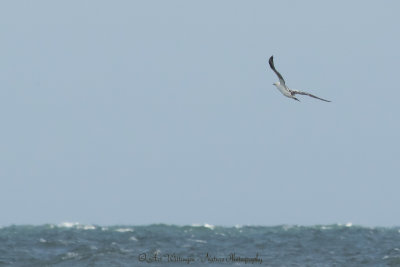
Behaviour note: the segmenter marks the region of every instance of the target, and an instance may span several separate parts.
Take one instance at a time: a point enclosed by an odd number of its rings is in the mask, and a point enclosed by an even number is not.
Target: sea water
[[[177,225],[111,226],[83,225],[76,223],[63,223],[59,225],[50,224],[37,226],[25,225],[13,225],[0,228],[0,266],[141,266],[145,267],[156,266],[349,266],[400,266],[400,227],[387,228],[354,226],[350,224],[340,225],[298,226],[293,225],[269,226],[247,226],[225,227],[209,225],[175,226]]]

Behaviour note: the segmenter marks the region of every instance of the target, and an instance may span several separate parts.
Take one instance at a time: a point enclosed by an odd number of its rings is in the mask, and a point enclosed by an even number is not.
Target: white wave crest
[[[79,225],[75,227],[78,229],[88,230],[92,230],[96,229],[96,227],[92,225]]]
[[[87,225],[81,224],[78,222],[63,222],[59,224],[58,227],[73,228],[79,229],[82,230],[92,230],[96,229],[96,227],[92,225]]]
[[[119,228],[114,231],[118,232],[122,232],[120,233],[129,232],[133,232],[134,230],[130,228]]]
[[[209,229],[214,230],[215,226],[210,224],[204,223],[206,224],[193,224],[190,226],[195,227],[204,227]]]
[[[215,226],[210,224],[205,223],[204,226],[204,227],[208,228],[212,230],[214,230]]]
[[[73,258],[77,258],[79,254],[74,252],[68,252],[64,257],[63,255],[62,260],[73,259]]]
[[[198,239],[187,239],[190,241],[198,243],[207,243],[207,241]]]
[[[77,222],[63,222],[59,224],[58,223],[58,227],[62,227],[69,228],[74,227],[80,224]]]

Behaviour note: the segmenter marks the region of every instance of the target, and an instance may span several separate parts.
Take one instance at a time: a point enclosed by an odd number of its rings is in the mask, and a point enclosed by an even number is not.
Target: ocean
[[[293,225],[269,226],[246,226],[226,227],[207,225],[180,226],[160,224],[137,226],[108,226],[86,225],[75,223],[63,223],[58,225],[49,224],[37,226],[25,225],[13,225],[0,228],[0,266],[141,266],[145,267],[158,266],[352,266],[400,266],[400,228],[367,227],[355,226],[350,224],[340,225],[297,226]]]

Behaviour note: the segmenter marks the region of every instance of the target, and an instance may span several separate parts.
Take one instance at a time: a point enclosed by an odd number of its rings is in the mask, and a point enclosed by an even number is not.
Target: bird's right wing
[[[269,64],[272,70],[275,72],[279,79],[280,83],[280,84],[284,85],[285,83],[285,82],[281,74],[276,70],[274,65],[273,56],[271,56],[269,60]]]
[[[291,90],[292,94],[293,95],[298,94],[302,95],[306,95],[320,100],[327,102],[331,102],[331,101],[324,99],[321,98],[306,92],[295,90]]]

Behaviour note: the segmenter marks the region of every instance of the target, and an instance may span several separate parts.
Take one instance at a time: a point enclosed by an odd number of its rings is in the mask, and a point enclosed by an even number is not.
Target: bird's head
[[[275,86],[278,87],[279,83],[280,82],[276,82],[272,84]]]

